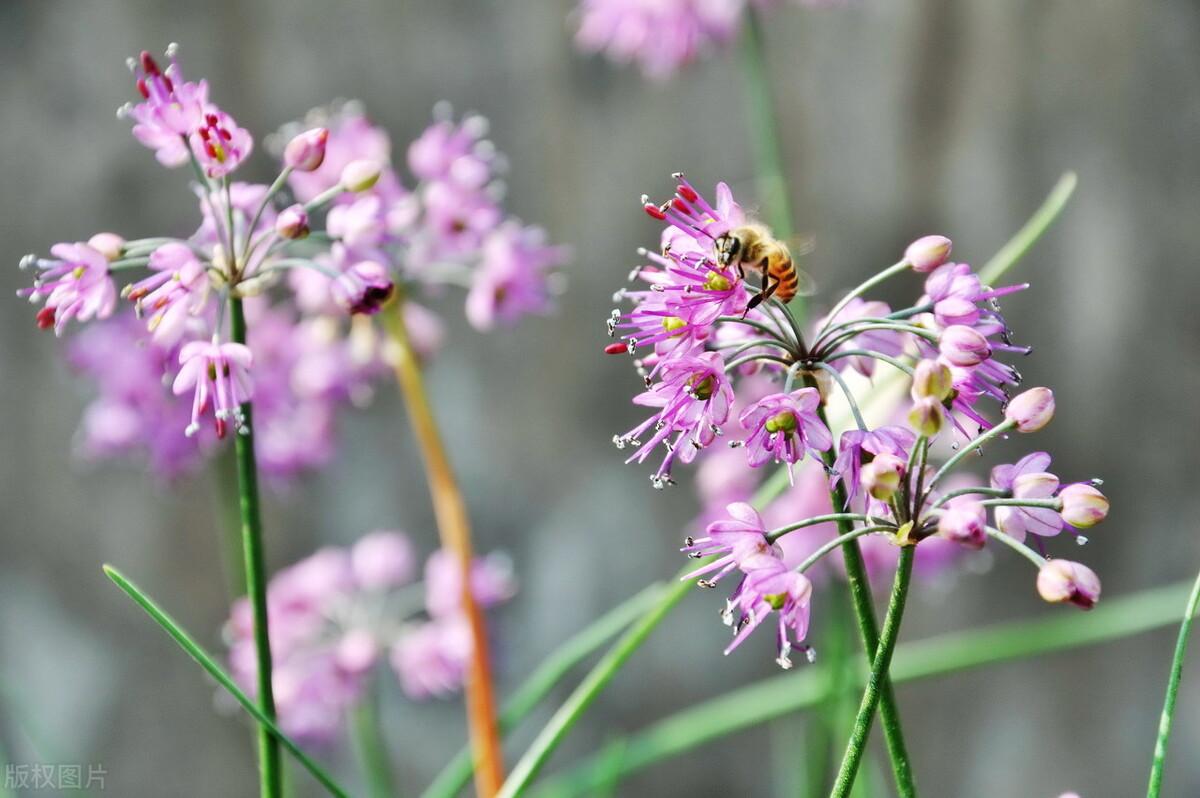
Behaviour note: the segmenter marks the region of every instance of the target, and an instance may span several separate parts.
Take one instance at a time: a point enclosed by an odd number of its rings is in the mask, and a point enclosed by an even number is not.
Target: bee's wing
[[[815,248],[815,237],[811,235],[797,235],[790,238],[786,242],[793,257],[793,266],[796,272],[798,281],[797,288],[797,294],[801,296],[811,296],[817,293],[817,285],[811,276],[796,264],[796,260],[812,253]]]

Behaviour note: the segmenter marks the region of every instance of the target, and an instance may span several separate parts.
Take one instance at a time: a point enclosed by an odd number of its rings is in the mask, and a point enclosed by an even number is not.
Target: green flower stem
[[[669,586],[655,582],[607,613],[561,645],[539,665],[502,708],[498,720],[501,732],[509,732],[523,721],[567,674],[572,669],[601,646],[630,625],[633,621],[651,608]],[[468,783],[473,773],[473,765],[469,748],[458,753],[422,794],[422,798],[454,798]]]
[[[832,793],[832,798],[847,798],[854,784],[863,755],[875,713],[879,705],[884,687],[888,682],[888,673],[898,637],[910,582],[915,551],[915,545],[908,545],[901,549],[899,560],[887,611],[865,691]],[[890,721],[885,717],[882,721],[885,725]],[[898,720],[894,714],[892,720]]]
[[[1077,176],[1072,172],[1066,172],[1060,178],[1043,203],[1026,223],[982,268],[979,273],[981,282],[986,285],[992,285],[998,280],[1018,261],[1027,254],[1032,247],[1045,233],[1061,214],[1077,186]]]
[[[869,534],[873,534],[894,529],[894,527],[885,525],[858,528],[829,540],[815,551],[798,566],[794,570],[803,573],[813,566],[822,558],[831,552],[847,543]]]
[[[1006,489],[1000,489],[980,486],[957,489],[948,492],[940,496],[932,505],[933,509],[939,508],[954,498],[966,495],[975,495],[999,497],[1004,497],[1008,495],[1010,491]]]
[[[1032,563],[1039,569],[1046,563],[1046,559],[1033,550],[1029,547],[997,529],[989,526],[985,527],[985,531],[988,536],[1002,543],[1022,555]]]
[[[788,533],[810,526],[828,522],[845,521],[851,522],[856,521],[867,521],[869,516],[859,513],[848,513],[833,513],[810,517],[802,521],[787,525],[770,531],[765,536],[768,541],[773,543]]]
[[[245,402],[241,407],[245,423],[245,432],[235,430],[234,439],[242,525],[243,558],[246,585],[252,608],[257,666],[258,707],[266,717],[273,721],[276,717],[272,681],[272,661],[268,628],[267,583],[257,480],[257,470],[254,446],[254,427],[251,402]],[[260,789],[263,797],[280,798],[282,791],[279,742],[267,729],[259,729],[259,746]],[[231,339],[236,342],[246,344],[246,323],[241,299],[230,298]]]
[[[1033,499],[1011,498],[996,498],[981,500],[980,504],[984,506],[1012,506],[1051,509],[1058,511],[1062,509],[1062,500],[1058,499]]]
[[[1147,794],[1148,798],[1157,798],[1160,794],[1168,745],[1171,737],[1173,719],[1192,622],[1200,605],[1200,575],[1198,575],[1187,602],[1176,645],[1166,692],[1164,704],[1155,745]]]
[[[372,688],[359,704],[352,712],[351,722],[353,741],[368,787],[368,794],[373,798],[390,798],[397,794],[387,750],[387,745],[383,736],[376,704],[378,691]]]
[[[882,361],[891,365],[905,374],[911,376],[914,370],[912,366],[897,358],[876,351],[870,350],[852,349],[854,350],[841,350],[828,356],[823,360],[827,363],[847,357],[856,356],[867,357]]]
[[[901,683],[940,676],[1016,660],[1120,640],[1177,622],[1179,605],[1187,599],[1190,584],[1183,582],[1109,600],[1088,613],[1064,612],[1059,608],[1050,609],[1046,617],[1007,622],[898,645],[891,670],[892,680]],[[611,744],[623,746],[627,753],[621,763],[621,775],[625,777],[726,736],[822,703],[834,683],[828,663],[820,661],[801,672],[776,675],[691,706]],[[591,794],[602,754],[595,754],[548,781],[534,794],[539,798],[563,798]],[[862,686],[864,674],[856,670],[853,681]]]
[[[874,603],[865,567],[857,540],[852,538],[842,544],[842,552],[847,581],[864,651],[869,661],[874,661],[879,642],[879,633],[874,611]],[[879,686],[880,708],[888,753],[898,794],[903,798],[916,795],[916,788],[899,718],[899,714],[889,677],[885,672]],[[848,505],[844,484],[839,482],[831,490],[832,505],[835,509]],[[823,453],[823,459],[827,467],[832,468],[835,460],[833,449]],[[853,532],[848,522],[843,521],[838,523],[840,534],[844,536]],[[820,420],[828,427],[828,419],[823,404],[819,409]]]
[[[998,424],[962,445],[958,451],[946,461],[928,482],[930,488],[934,487],[940,479],[949,474],[967,455],[980,448],[983,444],[1008,432],[1015,428],[1016,424],[1006,419]]]
[[[348,798],[349,793],[342,788],[293,741],[277,727],[273,718],[269,716],[237,686],[232,677],[221,668],[211,656],[167,613],[117,569],[109,565],[103,565],[104,573],[137,604],[194,660],[237,701],[257,722],[260,728],[284,746],[295,758],[330,794],[339,798]]]

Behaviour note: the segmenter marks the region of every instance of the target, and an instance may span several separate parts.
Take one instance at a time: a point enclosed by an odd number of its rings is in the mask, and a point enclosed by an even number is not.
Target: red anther
[[[647,202],[643,206],[646,213],[657,220],[664,221],[666,218],[664,211],[655,204]]]
[[[56,309],[52,307],[43,307],[36,315],[36,320],[37,324],[40,329],[48,329],[54,326],[55,322]]]
[[[205,118],[206,124],[215,128],[218,124],[218,117],[214,114],[208,113],[210,114],[206,114]]]
[[[695,203],[699,198],[698,194],[691,186],[684,184],[680,184],[677,188],[677,193],[689,202]]]
[[[168,92],[173,92],[173,83],[167,74],[163,74],[161,78]]]
[[[210,142],[205,141],[205,151],[208,156],[215,159],[218,159],[218,152],[215,146]]]
[[[136,85],[137,90],[145,99],[149,99],[150,96],[148,88],[143,78],[137,78]]]
[[[611,355],[624,354],[628,352],[627,344],[620,342],[615,342],[608,345],[604,348],[604,353]]]
[[[227,425],[224,419],[219,418],[214,420],[218,439],[222,439],[225,437],[227,430]]]
[[[211,131],[207,128],[200,128],[198,132],[204,142],[208,142],[211,134]]]
[[[160,75],[160,69],[157,63],[151,54],[147,51],[142,51],[140,55],[140,61],[143,72],[149,75]]]
[[[217,132],[221,139],[228,141],[232,140],[232,135],[228,129],[222,127],[217,129]]]
[[[677,197],[672,200],[671,205],[680,212],[686,214],[690,214],[690,209],[681,197]]]

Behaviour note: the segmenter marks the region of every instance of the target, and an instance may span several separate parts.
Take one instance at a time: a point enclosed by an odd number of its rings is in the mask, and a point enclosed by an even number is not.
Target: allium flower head
[[[269,583],[267,594],[269,625],[274,662],[273,683],[280,722],[285,731],[310,744],[330,745],[340,737],[349,710],[365,697],[374,668],[387,657],[407,696],[417,699],[446,695],[461,688],[471,652],[471,635],[455,594],[448,605],[440,598],[444,592],[457,590],[442,572],[450,556],[437,551],[426,564],[425,594],[438,593],[438,603],[423,606],[411,602],[414,588],[419,596],[422,585],[412,583],[417,564],[410,540],[400,532],[380,530],[363,537],[350,548],[326,547],[276,574]],[[253,694],[256,682],[252,613],[246,598],[234,604],[228,626],[232,672],[239,683]],[[500,560],[491,557],[476,562],[478,599],[484,607],[509,599],[515,588],[510,570],[496,570]]]

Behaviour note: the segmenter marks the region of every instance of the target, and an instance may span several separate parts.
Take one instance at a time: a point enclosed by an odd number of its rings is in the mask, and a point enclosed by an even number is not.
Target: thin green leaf
[[[172,637],[179,646],[238,701],[243,708],[296,758],[330,794],[342,798],[348,798],[349,793],[341,787],[294,742],[276,726],[236,684],[232,678],[216,662],[177,622],[117,569],[107,564],[102,567],[106,575]]]
[[[1170,739],[1175,709],[1192,622],[1200,605],[1200,576],[1199,574],[1187,602],[1176,645],[1154,751],[1147,798],[1158,798],[1161,790],[1167,750]]]

